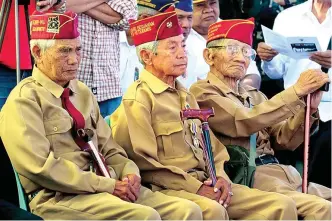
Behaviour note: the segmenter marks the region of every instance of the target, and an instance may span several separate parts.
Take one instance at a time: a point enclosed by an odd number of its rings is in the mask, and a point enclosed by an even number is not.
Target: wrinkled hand
[[[124,181],[128,180],[130,185],[132,186],[134,191],[135,191],[134,194],[136,197],[137,198],[138,198],[141,186],[141,178],[135,174],[129,174],[123,178],[123,182]]]
[[[331,50],[326,50],[328,51],[321,52],[317,52],[313,53],[310,57],[310,61],[311,60],[319,64],[323,67],[327,68],[331,68],[332,61],[331,58]]]
[[[206,183],[207,182],[206,180],[204,183],[197,192],[197,194],[208,198],[216,201],[219,202],[220,196],[221,196],[221,192],[219,191],[215,192],[213,187],[211,187],[210,185],[206,185],[210,183]],[[210,181],[211,184],[212,182]]]
[[[311,106],[310,107],[310,114],[312,114],[316,112],[321,101],[323,95],[323,91],[317,90],[316,92],[312,93],[310,99],[311,97],[310,102]]]
[[[298,80],[294,85],[294,89],[298,96],[301,97],[314,92],[320,88],[326,83],[330,81],[327,74],[323,73],[321,70],[317,69],[309,69],[309,70],[302,72]]]
[[[128,179],[123,180],[125,181],[116,181],[115,187],[113,193],[113,195],[118,197],[123,200],[130,202],[134,202],[138,199],[137,198],[135,194],[136,191],[134,189],[131,184],[130,184]]]
[[[218,201],[218,202],[226,208],[228,207],[231,201],[231,198],[233,194],[231,190],[231,184],[225,179],[221,177],[219,177],[214,187],[214,192],[216,192],[220,191],[221,193],[220,197]],[[210,186],[212,185],[212,181],[209,179],[205,181],[204,184]]]
[[[38,2],[37,1],[37,6],[41,7],[40,8],[39,12],[45,12],[47,11],[54,6],[54,10],[56,10],[60,8],[64,2],[64,0],[62,0],[60,4],[55,6],[53,5],[58,1],[56,0],[42,0]]]
[[[268,46],[266,43],[262,42],[258,44],[257,52],[259,57],[264,61],[271,61],[275,56],[279,54],[276,50],[272,49],[272,47]]]

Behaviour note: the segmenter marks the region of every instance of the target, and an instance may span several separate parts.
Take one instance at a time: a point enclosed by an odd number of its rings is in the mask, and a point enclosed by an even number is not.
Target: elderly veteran
[[[183,34],[186,40],[191,30],[192,26],[192,10],[193,12],[192,0],[180,0],[176,2],[176,4],[174,0],[166,0],[162,1],[158,0],[149,0],[149,4],[145,1],[139,0],[137,4],[138,4],[138,20],[144,18],[150,17],[160,13],[168,8],[170,4],[175,3],[175,9],[181,26],[183,30]],[[139,72],[143,69],[143,65],[140,63],[136,54],[136,48],[133,44],[133,41],[130,35],[130,30],[120,32],[120,74],[122,89],[124,93],[132,83],[139,78]],[[188,90],[190,86],[198,80],[196,76],[186,71],[185,73],[177,78]],[[188,65],[187,70],[193,70],[196,65],[195,62],[196,58],[188,56]]]
[[[323,93],[318,90],[322,85],[329,81],[328,76],[319,70],[309,70],[303,73],[295,85],[268,100],[263,93],[252,87],[239,84],[239,80],[243,77],[249,64],[255,53],[251,47],[254,24],[253,20],[224,20],[210,26],[207,47],[204,51],[204,58],[210,66],[210,72],[207,79],[198,82],[192,86],[190,90],[195,96],[201,108],[214,107],[216,117],[208,119],[210,126],[217,138],[225,145],[238,145],[248,149],[256,148],[256,170],[253,187],[260,190],[284,194],[293,200],[296,205],[298,214],[305,219],[331,219],[331,203],[325,199],[331,200],[331,189],[315,184],[309,185],[309,194],[304,194],[299,192],[302,180],[300,175],[293,166],[280,165],[274,155],[274,150],[286,149],[294,151],[303,141],[305,103],[301,100],[305,95],[312,93],[310,126],[315,130],[318,116],[317,108]],[[257,132],[257,145],[250,148],[250,135]]]
[[[96,99],[86,85],[76,80],[77,72],[81,56],[81,45],[77,25],[77,15],[70,12],[63,14],[36,14],[31,16],[31,50],[36,62],[32,77],[25,79],[14,88],[1,112],[1,136],[9,156],[19,176],[26,193],[29,194],[31,211],[45,219],[102,219],[145,220],[174,219],[179,220],[186,219],[202,219],[202,213],[199,207],[191,201],[156,193],[140,185],[140,175],[137,166],[127,156],[124,150],[112,139],[111,130],[101,116]],[[91,141],[97,148],[105,162],[110,177],[99,176],[95,171],[89,151],[82,143],[77,134],[76,128],[90,129],[94,134]]]
[[[185,108],[199,108],[193,95],[188,92],[176,79],[186,69],[187,63],[183,33],[177,19],[175,10],[167,12],[131,23],[131,31],[138,55],[145,68],[140,74],[140,78],[129,87],[119,108],[111,116],[113,138],[127,151],[129,157],[135,161],[141,170],[142,182],[151,187],[153,191],[158,191],[173,196],[190,200],[197,204],[203,212],[203,219],[209,220],[241,219],[271,220],[284,219],[292,220],[297,218],[295,206],[291,199],[280,194],[269,193],[251,189],[241,185],[231,184],[223,168],[224,162],[229,159],[226,149],[213,135],[211,138],[218,180],[217,184],[213,187],[208,179],[202,149],[197,141],[201,136],[200,124],[199,120],[186,120],[182,122],[180,115],[180,111]]]

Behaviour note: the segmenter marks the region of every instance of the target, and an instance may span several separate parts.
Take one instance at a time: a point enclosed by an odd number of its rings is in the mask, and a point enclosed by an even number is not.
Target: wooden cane
[[[214,116],[214,110],[215,109],[212,108],[208,109],[186,109],[181,111],[180,114],[182,120],[191,119],[199,119],[202,123],[202,138],[203,142],[201,142],[202,148],[203,148],[203,152],[209,175],[212,181],[212,185],[214,186],[216,184],[217,180],[213,154],[212,147],[210,139],[209,129],[208,122],[208,118]]]
[[[308,189],[308,172],[309,154],[309,146],[310,128],[310,114],[311,98],[311,94],[309,94],[307,95],[306,106],[305,119],[304,138],[304,163],[303,172],[302,187],[302,191],[303,193],[307,193]]]

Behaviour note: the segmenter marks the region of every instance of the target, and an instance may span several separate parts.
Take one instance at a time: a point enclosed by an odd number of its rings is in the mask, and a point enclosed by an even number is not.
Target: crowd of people
[[[14,13],[10,15],[3,48],[0,54],[1,100],[3,106],[0,113],[0,135],[6,150],[28,198],[31,212],[44,219],[205,220],[295,220],[299,218],[311,220],[331,220],[331,142],[332,96],[331,89],[325,92],[320,90],[331,79],[331,43],[332,17],[330,0],[219,1],[214,0],[60,0],[45,0],[30,4],[30,37],[21,14],[21,59],[22,81],[16,85],[14,43]],[[258,24],[265,24],[264,16],[273,10],[273,31],[288,37],[316,36],[322,50],[312,53],[308,59],[297,60],[280,53],[264,42]],[[311,95],[309,124],[311,137],[309,180],[307,193],[301,193],[302,177],[298,170],[278,157],[278,152],[302,150],[306,107],[305,97]],[[180,112],[186,110],[206,110],[213,107],[215,116],[208,119],[211,140],[212,164],[207,160],[204,143],[202,112],[194,119],[181,117]],[[259,90],[267,77],[271,79],[283,79],[283,88],[269,97]],[[232,164],[235,154],[246,155],[245,163],[235,170]],[[326,174],[317,172],[323,168]],[[40,9],[35,12],[36,4]]]

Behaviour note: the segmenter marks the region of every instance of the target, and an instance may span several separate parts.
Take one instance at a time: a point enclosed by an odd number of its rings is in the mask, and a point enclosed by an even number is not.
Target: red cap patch
[[[30,16],[30,27],[31,39],[73,39],[79,37],[78,26],[78,19],[77,14],[70,11],[65,12],[64,14],[56,13],[40,13],[36,11]]]
[[[165,39],[183,34],[182,28],[179,24],[177,16],[175,11],[174,6],[172,6],[164,12],[150,17],[133,22],[130,25],[130,32],[134,42],[135,46],[137,46],[149,42]]]
[[[246,20],[242,19],[222,20],[211,25],[210,26],[208,32],[208,38],[207,43],[208,43],[214,40],[226,38],[229,39],[234,39],[252,46],[253,36],[253,31],[255,26],[254,22],[254,18],[250,18]]]

